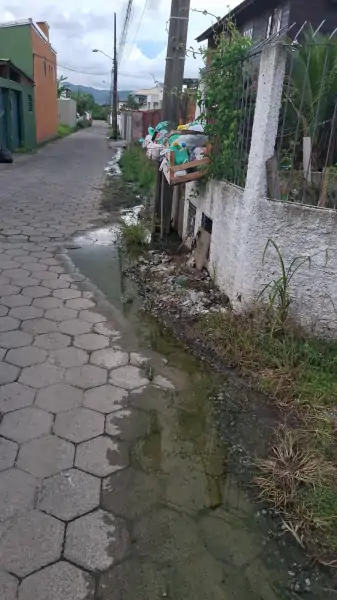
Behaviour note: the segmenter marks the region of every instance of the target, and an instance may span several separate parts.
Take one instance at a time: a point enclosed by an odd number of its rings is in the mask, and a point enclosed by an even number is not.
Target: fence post
[[[258,229],[256,225],[261,217],[258,205],[267,194],[267,172],[266,163],[274,155],[282,98],[282,92],[285,72],[286,56],[284,45],[279,41],[264,47],[261,56],[257,94],[248,167],[244,193],[239,248],[237,254],[237,267],[235,281],[235,293],[238,300],[233,302],[236,308],[243,307],[250,303],[256,298],[258,291],[256,284],[258,270],[260,270],[263,252],[262,242],[256,234]]]

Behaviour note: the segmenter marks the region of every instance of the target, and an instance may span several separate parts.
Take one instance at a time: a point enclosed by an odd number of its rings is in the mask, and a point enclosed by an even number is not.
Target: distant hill
[[[110,102],[110,89],[103,89],[103,90],[81,85],[75,85],[67,81],[63,84],[73,92],[77,92],[78,91],[84,93],[91,94],[94,98],[96,103],[100,105],[109,104]],[[126,101],[129,95],[133,91],[129,90],[119,90],[118,95],[119,101]]]

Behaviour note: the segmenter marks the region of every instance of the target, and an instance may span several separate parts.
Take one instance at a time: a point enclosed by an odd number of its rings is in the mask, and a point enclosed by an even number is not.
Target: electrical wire
[[[130,50],[127,59],[129,59],[132,49],[137,39],[141,25],[142,22],[147,8],[148,2],[148,0],[145,0],[144,4],[140,18],[135,35],[130,47]]]
[[[133,0],[128,0],[123,26],[121,35],[118,48],[118,63],[120,66],[122,59],[123,53],[127,37],[128,29],[130,21],[133,2]]]

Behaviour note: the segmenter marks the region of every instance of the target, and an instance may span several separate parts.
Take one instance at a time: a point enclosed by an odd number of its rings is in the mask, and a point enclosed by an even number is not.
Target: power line
[[[133,2],[133,0],[128,0],[128,2],[125,15],[123,27],[119,43],[118,54],[118,64],[121,64],[122,58],[123,53],[127,36],[128,29],[130,20]]]
[[[140,18],[135,35],[131,45],[130,50],[128,55],[128,59],[129,59],[133,46],[135,43],[137,39],[141,24],[145,14],[146,9],[148,4],[148,0],[145,0],[145,1],[142,12]]]

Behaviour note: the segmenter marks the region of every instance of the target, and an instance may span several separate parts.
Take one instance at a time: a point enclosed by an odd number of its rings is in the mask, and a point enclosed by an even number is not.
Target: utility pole
[[[118,98],[118,76],[117,53],[117,32],[116,17],[116,13],[114,13],[114,50],[113,73],[113,104],[112,127],[112,136],[114,140],[118,140],[118,125],[117,120]]]
[[[185,59],[189,19],[190,7],[190,0],[171,0],[171,10],[167,50],[163,98],[163,120],[171,121],[174,125],[178,125],[180,100],[183,82]]]
[[[180,98],[182,90],[186,50],[190,8],[190,0],[171,0],[171,8],[167,49],[166,63],[163,96],[162,116],[163,120],[168,121],[176,127],[179,121]],[[172,202],[173,191],[166,180],[165,176],[162,176],[161,185],[158,180],[154,209],[155,213],[155,220],[158,220],[158,215],[161,213],[160,204],[163,208],[165,214],[160,216],[163,221],[165,234],[169,234],[171,224]],[[160,192],[161,186],[164,186],[163,192]]]

